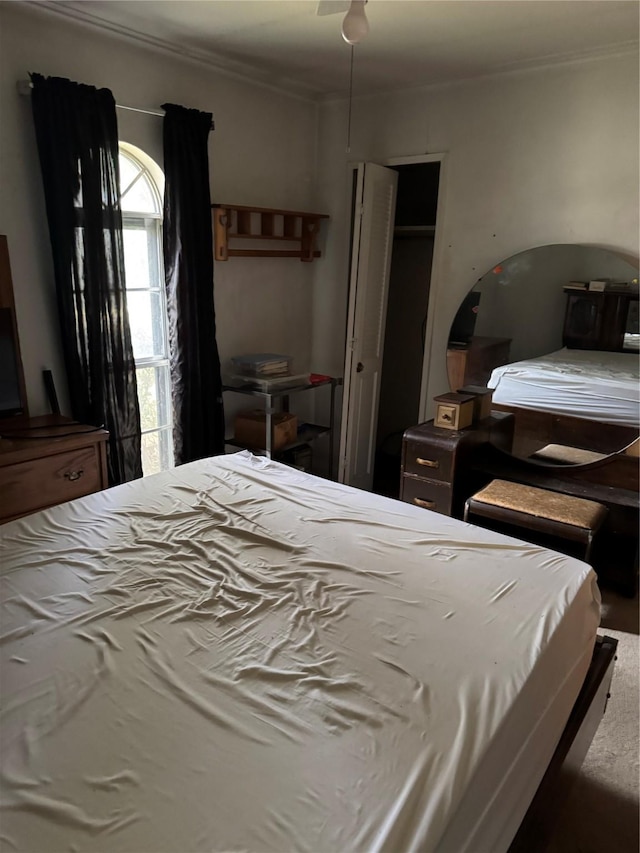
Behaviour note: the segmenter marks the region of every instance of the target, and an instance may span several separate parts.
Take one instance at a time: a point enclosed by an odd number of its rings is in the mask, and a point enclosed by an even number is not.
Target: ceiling
[[[354,49],[354,95],[443,83],[607,53],[637,49],[640,5],[636,0],[369,0],[365,10],[371,26],[369,36]],[[77,18],[206,63],[226,71],[316,99],[345,95],[348,88],[351,49],[342,39],[340,29],[344,14],[316,15],[317,0],[91,0],[41,0],[32,5]]]

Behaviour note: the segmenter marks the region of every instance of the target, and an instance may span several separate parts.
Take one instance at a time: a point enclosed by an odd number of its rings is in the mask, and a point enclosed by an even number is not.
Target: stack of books
[[[570,281],[563,286],[564,291],[618,292],[638,293],[638,282],[634,280],[630,282],[622,281],[616,281],[606,278],[601,278],[588,281]]]
[[[305,385],[309,380],[309,373],[293,375],[292,370],[292,357],[285,355],[270,353],[253,353],[231,358],[232,372],[229,378],[230,385],[246,386],[267,393],[275,393],[292,387]]]
[[[233,357],[232,362],[236,371],[241,375],[245,376],[263,378],[272,378],[290,375],[292,358],[288,356],[284,355],[269,353],[257,353]]]

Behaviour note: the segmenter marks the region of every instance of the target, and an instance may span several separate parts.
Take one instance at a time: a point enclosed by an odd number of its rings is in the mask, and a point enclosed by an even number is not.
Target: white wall
[[[321,108],[319,156],[319,204],[332,215],[326,257],[318,264],[314,289],[314,360],[319,371],[342,371],[347,298],[348,208],[348,161],[367,160],[383,163],[387,158],[446,152],[440,191],[439,241],[441,252],[433,271],[431,320],[433,332],[429,370],[428,399],[447,390],[445,345],[452,319],[462,298],[482,274],[501,260],[529,247],[554,243],[598,244],[638,259],[638,54],[598,59],[436,88],[356,99],[353,109],[351,153],[345,153],[347,115],[345,102],[326,103]],[[357,84],[357,48],[354,76]]]
[[[47,411],[41,375],[42,368],[52,368],[63,405],[66,398],[47,224],[29,100],[16,92],[16,82],[32,71],[110,88],[118,103],[156,109],[165,101],[213,112],[217,128],[210,138],[211,187],[212,201],[311,210],[315,177],[317,112],[315,104],[220,75],[211,69],[72,22],[59,15],[22,7],[15,3],[0,3],[0,233],[7,234],[13,274],[20,337],[31,415]],[[294,355],[295,363],[307,368],[311,344],[312,268],[294,259],[232,259],[215,267],[215,293],[219,345],[222,359],[247,351],[280,351]],[[141,147],[162,165],[162,119],[118,110],[120,138]]]

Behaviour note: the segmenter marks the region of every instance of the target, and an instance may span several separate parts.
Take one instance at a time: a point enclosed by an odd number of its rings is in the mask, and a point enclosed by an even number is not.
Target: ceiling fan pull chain
[[[349,88],[348,115],[347,142],[346,152],[350,154],[351,146],[351,129],[352,107],[353,79],[354,53],[354,46],[351,45],[350,69]]]

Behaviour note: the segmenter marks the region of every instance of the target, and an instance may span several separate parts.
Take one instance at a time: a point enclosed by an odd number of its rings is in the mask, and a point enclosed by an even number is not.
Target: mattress
[[[35,851],[318,851],[501,851],[508,847],[553,752],[587,670],[599,619],[599,595],[592,570],[580,561],[425,510],[326,481],[245,452],[194,463],[35,514],[1,527],[2,836],[2,850]]]
[[[511,363],[494,369],[487,386],[494,389],[493,403],[573,416],[601,422],[640,427],[640,380],[638,354],[632,353],[563,349],[537,358]]]

